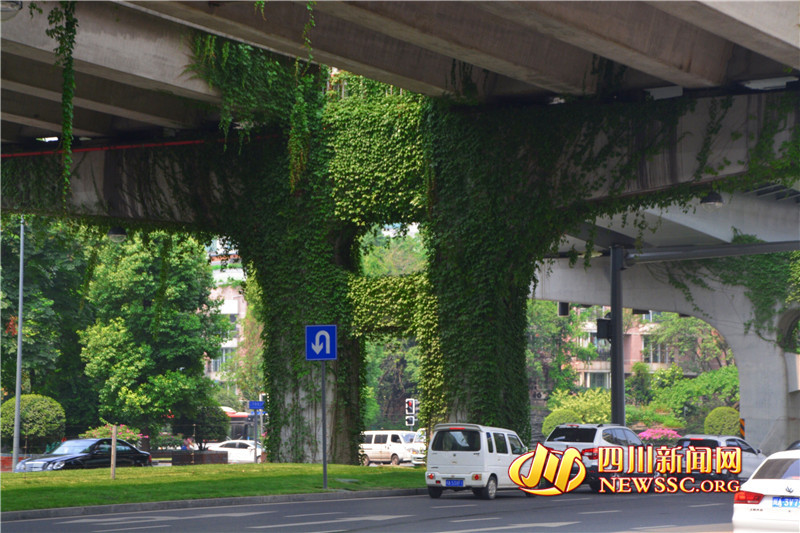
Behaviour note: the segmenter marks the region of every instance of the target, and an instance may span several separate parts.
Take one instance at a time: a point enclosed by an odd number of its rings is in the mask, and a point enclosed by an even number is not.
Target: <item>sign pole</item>
[[[327,490],[327,452],[326,417],[326,360],[321,360],[322,370],[322,450],[323,472],[323,489]]]
[[[309,325],[305,327],[306,350],[306,361],[318,361],[322,363],[321,371],[322,389],[321,393],[322,411],[321,421],[322,425],[322,452],[323,474],[323,489],[327,489],[327,434],[326,413],[327,409],[326,394],[327,383],[326,374],[326,360],[337,360],[337,325]]]

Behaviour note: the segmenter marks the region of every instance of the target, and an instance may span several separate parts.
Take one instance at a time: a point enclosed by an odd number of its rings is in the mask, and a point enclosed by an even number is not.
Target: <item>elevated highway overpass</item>
[[[598,94],[601,102],[633,102],[682,96],[697,98],[697,109],[683,118],[670,148],[642,167],[628,194],[645,194],[696,178],[694,170],[713,97],[731,96],[734,104],[723,122],[723,142],[713,146],[710,163],[731,161],[720,174],[703,176],[701,183],[734,176],[747,170],[747,152],[758,137],[729,135],[735,131],[758,132],[769,100],[782,94],[797,95],[800,84],[800,4],[793,2],[320,2],[310,11],[305,2],[266,1],[262,12],[248,2],[124,2],[78,2],[76,14],[79,22],[75,51],[76,83],[74,123],[76,160],[83,170],[73,180],[72,208],[77,212],[122,218],[186,222],[196,215],[131,194],[138,178],[119,161],[122,149],[141,149],[217,128],[219,94],[186,71],[191,62],[190,31],[198,29],[291,56],[308,58],[304,30],[308,31],[314,61],[428,95],[458,95],[473,86],[480,101],[490,104],[570,105],[570,98]],[[54,41],[45,35],[47,13],[55,3],[41,2],[45,15],[29,16],[26,1],[16,13],[13,2],[5,2],[0,40],[2,99],[0,113],[3,154],[51,152],[52,146],[36,139],[61,136],[61,70],[54,65]],[[717,318],[728,341],[741,347],[736,352],[743,369],[742,412],[766,449],[800,437],[799,392],[791,389],[797,360],[779,346],[755,344],[743,331],[747,304],[730,300],[721,287],[701,303]],[[642,213],[659,224],[659,231],[645,237],[645,248],[660,252],[680,246],[682,251],[731,243],[731,227],[792,250],[800,241],[799,186],[759,189],[726,197],[726,205],[741,207],[740,211]],[[559,269],[541,281],[537,297],[585,303],[608,303],[608,270],[601,257],[589,271]],[[686,303],[645,281],[624,288],[624,306],[686,311]],[[637,238],[615,219],[586,221],[586,232],[595,226],[601,247],[632,247]],[[791,138],[800,115],[800,103],[787,116],[779,142]],[[779,399],[767,384],[776,379],[787,384]],[[26,209],[4,193],[3,210]],[[789,330],[797,323],[797,314],[782,317],[783,328]],[[623,272],[624,281],[645,270],[640,265]],[[580,247],[584,234],[575,234],[567,241]]]

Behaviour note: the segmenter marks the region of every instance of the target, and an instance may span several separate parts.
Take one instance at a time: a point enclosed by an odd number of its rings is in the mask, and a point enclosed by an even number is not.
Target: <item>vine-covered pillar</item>
[[[533,273],[531,251],[540,242],[548,243],[552,236],[547,221],[539,217],[539,203],[549,204],[548,197],[536,198],[536,181],[527,175],[514,152],[521,147],[508,145],[518,140],[507,138],[499,127],[503,120],[486,119],[481,113],[448,110],[445,106],[433,106],[429,121],[431,162],[429,240],[431,250],[429,268],[432,291],[438,300],[438,321],[442,367],[438,379],[444,381],[449,420],[473,422],[512,428],[527,440],[530,434],[529,400],[525,361],[525,309]],[[541,227],[540,235],[531,235],[531,225]]]
[[[270,460],[278,462],[316,462],[322,460],[321,393],[321,363],[305,360],[305,325],[338,324],[338,360],[327,364],[327,407],[329,461],[337,463],[355,463],[357,459],[357,440],[360,429],[360,394],[363,372],[361,343],[350,334],[351,310],[347,297],[349,258],[353,240],[345,228],[331,229],[330,195],[325,192],[325,180],[314,170],[292,190],[286,176],[285,139],[272,142],[266,140],[256,141],[242,148],[236,160],[237,169],[250,169],[243,194],[238,195],[234,225],[227,225],[228,233],[239,248],[239,253],[255,274],[262,289],[263,301],[265,389],[268,395],[267,447]]]

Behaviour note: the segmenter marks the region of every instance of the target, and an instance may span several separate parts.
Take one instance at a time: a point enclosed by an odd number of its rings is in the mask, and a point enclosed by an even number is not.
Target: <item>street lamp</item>
[[[18,315],[17,326],[18,330],[16,366],[15,401],[12,454],[12,469],[15,470],[19,459],[19,449],[21,416],[20,412],[21,396],[22,337],[23,319],[24,251],[24,215],[20,219],[19,269],[19,284]]]
[[[121,243],[126,240],[127,234],[124,228],[116,226],[118,227],[113,227],[108,231],[107,236],[111,241],[117,244]]]
[[[707,209],[714,209],[722,206],[724,202],[722,197],[717,191],[711,190],[707,195],[700,199],[700,205]]]

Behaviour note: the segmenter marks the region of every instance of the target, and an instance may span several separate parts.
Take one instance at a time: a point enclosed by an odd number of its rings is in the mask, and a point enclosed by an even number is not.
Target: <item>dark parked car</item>
[[[85,468],[95,468],[110,467],[112,446],[110,437],[99,439],[80,439],[63,441],[55,450],[46,455],[21,461],[17,465],[14,471],[21,472]],[[117,440],[116,447],[116,466],[152,466],[151,454],[139,450],[132,445],[122,440]]]

